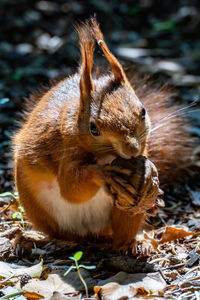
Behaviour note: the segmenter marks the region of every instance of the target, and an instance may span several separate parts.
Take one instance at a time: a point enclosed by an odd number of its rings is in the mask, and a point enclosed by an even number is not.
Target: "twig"
[[[186,265],[186,263],[178,263],[180,264],[172,265],[162,269],[162,271],[168,270],[171,269],[177,269],[178,268]]]
[[[0,214],[4,213],[13,203],[10,203],[0,211]]]

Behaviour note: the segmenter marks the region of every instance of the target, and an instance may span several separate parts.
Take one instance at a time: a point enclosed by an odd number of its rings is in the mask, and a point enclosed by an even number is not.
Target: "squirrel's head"
[[[108,48],[104,40],[103,35],[96,20],[92,19],[90,23],[86,23],[78,28],[82,58],[82,62],[80,70],[80,103],[78,121],[78,131],[79,140],[83,146],[90,152],[94,153],[98,157],[109,155],[117,155],[127,159],[143,154],[145,148],[150,127],[150,123],[148,115],[145,109],[140,101],[137,97],[126,76],[121,65]],[[102,50],[112,69],[112,75],[102,77],[93,80],[91,75],[93,59],[94,47],[94,37]]]

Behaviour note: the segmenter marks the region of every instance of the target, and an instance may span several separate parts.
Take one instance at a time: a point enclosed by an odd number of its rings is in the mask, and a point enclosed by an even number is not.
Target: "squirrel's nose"
[[[131,157],[135,157],[139,155],[141,151],[141,146],[139,142],[134,138],[129,138],[124,144],[123,150],[127,155]]]

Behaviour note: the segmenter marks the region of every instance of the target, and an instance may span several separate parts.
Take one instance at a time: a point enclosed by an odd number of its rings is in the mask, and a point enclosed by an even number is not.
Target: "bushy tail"
[[[197,144],[195,140],[189,133],[189,124],[187,118],[183,115],[187,115],[189,107],[185,107],[169,105],[170,93],[167,88],[156,89],[152,87],[145,82],[142,83],[134,87],[137,95],[148,111],[151,121],[152,126],[148,144],[149,144],[148,156],[154,163],[157,167],[159,172],[161,187],[171,184],[174,186],[183,183],[187,183],[189,178],[194,174],[194,166],[198,164],[194,157],[194,151]]]

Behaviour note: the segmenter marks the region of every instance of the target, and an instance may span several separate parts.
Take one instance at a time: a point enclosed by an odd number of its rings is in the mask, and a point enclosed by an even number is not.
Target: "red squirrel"
[[[154,90],[146,84],[140,85],[134,90],[121,65],[107,47],[97,21],[94,19],[81,25],[78,29],[82,61],[78,73],[61,81],[51,88],[41,96],[33,96],[34,107],[20,130],[14,137],[15,181],[21,202],[24,207],[28,217],[38,229],[52,237],[72,240],[92,235],[105,236],[112,234],[114,249],[130,250],[134,247],[136,235],[144,219],[145,214],[139,214],[132,216],[113,206],[104,188],[106,182],[106,178],[116,171],[116,166],[108,165],[118,156],[127,159],[141,155],[148,156],[155,164],[159,171],[161,184],[164,184],[166,179],[172,178],[172,172],[176,176],[176,168],[182,164],[184,160],[188,160],[191,151],[187,145],[189,138],[185,130],[185,124],[179,116],[166,120],[166,116],[173,112],[175,108],[167,108],[167,102],[170,95],[164,89]],[[111,67],[113,73],[92,78],[92,69],[95,40],[103,52]],[[119,173],[125,171],[119,168]]]

